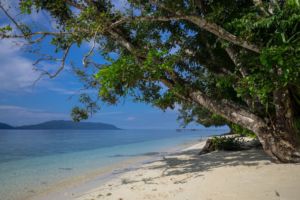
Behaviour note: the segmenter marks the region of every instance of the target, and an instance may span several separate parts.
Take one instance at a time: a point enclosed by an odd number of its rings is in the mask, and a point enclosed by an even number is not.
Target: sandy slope
[[[273,199],[290,200],[300,200],[300,165],[290,164],[273,164],[261,150],[252,150],[237,152],[215,152],[200,156],[196,154],[203,145],[203,142],[172,155],[168,156],[159,161],[146,164],[135,170],[124,174],[120,177],[112,180],[101,186],[91,191],[76,197],[76,200],[95,200],[99,199],[112,200],[208,200],[252,200],[256,199],[263,200]]]

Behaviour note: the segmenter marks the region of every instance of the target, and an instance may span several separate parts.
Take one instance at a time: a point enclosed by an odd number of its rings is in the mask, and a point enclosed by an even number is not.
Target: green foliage
[[[31,0],[23,0],[19,2],[20,6],[20,9],[22,13],[31,14],[31,10],[33,5],[33,1]]]
[[[191,92],[198,91],[215,102],[228,101],[262,118],[272,119],[276,117],[273,95],[274,91],[283,88],[288,88],[291,93],[295,118],[300,116],[300,91],[299,87],[300,79],[300,8],[298,0],[276,1],[263,1],[264,14],[251,0],[239,0],[235,1],[221,0],[199,1],[165,0],[159,1],[159,7],[148,1],[128,1],[130,8],[119,11],[113,8],[111,1],[101,0],[96,1],[32,0],[22,0],[19,5],[23,14],[29,14],[34,10],[38,12],[42,10],[47,12],[56,23],[55,34],[39,38],[47,38],[55,48],[55,53],[62,54],[71,45],[80,47],[86,42],[95,43],[95,48],[89,50],[85,64],[76,69],[76,73],[83,82],[86,88],[99,90],[97,97],[91,98],[84,96],[79,97],[84,108],[76,107],[73,115],[75,119],[86,118],[98,109],[96,101],[115,104],[129,95],[137,101],[145,102],[164,110],[171,108],[180,107],[180,119],[184,125],[194,121],[201,123],[206,126],[215,125],[220,126],[228,123],[229,119],[212,112],[191,99]],[[192,22],[189,18],[180,20],[153,20],[157,17],[169,17],[173,15],[192,15],[208,21],[207,27],[215,27],[214,31],[210,32]],[[0,29],[0,33],[9,34],[22,32],[31,42],[38,38],[28,36],[36,31],[39,27],[32,27],[28,24],[19,23],[21,30],[13,31],[9,25]],[[259,54],[243,47],[237,43],[256,45],[259,50]],[[233,131],[247,136],[249,132],[237,125],[232,125]],[[238,42],[231,42],[216,34],[228,34]],[[231,47],[236,54],[232,58],[228,52]],[[98,63],[99,54],[105,59],[104,63]],[[152,20],[138,20],[134,18],[142,16]]]
[[[95,78],[101,86],[99,90],[99,96],[108,102],[113,104],[117,102],[119,96],[123,96],[128,94],[129,88],[135,85],[138,78],[142,76],[142,72],[140,68],[136,66],[134,58],[131,56],[125,56],[113,62],[109,67],[105,67],[100,70],[95,74]]]
[[[5,36],[3,36],[8,34],[12,31],[12,29],[10,25],[7,25],[5,26],[0,27],[0,34],[4,35],[2,36],[3,39]],[[0,37],[1,38],[1,35]]]
[[[79,102],[84,106],[82,107],[75,106],[72,110],[71,116],[74,121],[79,122],[79,121],[89,119],[87,118],[97,112],[100,108],[97,104],[89,95],[85,94],[81,94],[79,97]]]
[[[192,122],[196,122],[201,124],[205,126],[205,127],[214,126],[222,126],[227,124],[227,122],[225,119],[218,115],[213,113],[206,109],[202,107],[197,106],[197,105],[188,104],[184,103],[186,104],[182,104],[179,110],[180,113],[179,114],[178,120],[180,120],[181,121],[183,126],[185,126]]]
[[[85,109],[81,108],[80,108],[77,106],[73,108],[72,111],[71,116],[73,120],[73,121],[78,122],[82,120],[84,120],[88,119],[89,116],[87,111]]]
[[[213,149],[220,150],[231,151],[242,150],[242,148],[241,146],[244,141],[242,138],[235,137],[231,137],[222,136],[218,137],[214,137],[211,139],[213,147]]]
[[[249,137],[254,138],[256,137],[255,132],[254,134],[251,130],[250,132],[249,130],[244,128],[239,125],[231,123],[229,126],[230,126],[231,132],[231,133],[236,134],[243,137]]]
[[[246,93],[254,97],[258,97],[265,106],[269,106],[272,100],[272,92],[277,89],[285,87],[290,84],[298,84],[300,81],[300,69],[299,65],[300,61],[299,55],[300,39],[299,25],[300,15],[300,8],[295,1],[289,1],[282,7],[276,7],[274,11],[274,15],[263,17],[257,15],[255,11],[250,10],[243,17],[234,19],[226,25],[236,34],[241,35],[249,41],[254,41],[264,46],[260,55],[260,60],[253,63],[250,69],[250,74],[239,81],[237,89],[238,95],[244,97]]]
[[[163,77],[166,72],[171,72],[172,68],[171,67],[173,62],[175,58],[172,56],[166,56],[167,53],[163,51],[150,50],[147,55],[143,63],[138,64],[136,58],[131,55],[123,56],[116,60],[112,60],[110,65],[99,70],[94,76],[95,78],[101,86],[99,90],[99,96],[104,100],[112,104],[116,103],[120,97],[125,96],[129,94],[136,97],[137,100],[151,101],[151,103],[162,108],[167,108],[173,100],[174,95],[171,91],[164,94],[160,93],[161,87],[155,84],[148,83],[151,81],[153,82],[158,81]],[[144,95],[140,96],[135,89],[137,86]],[[156,61],[165,59],[165,62],[159,63]]]

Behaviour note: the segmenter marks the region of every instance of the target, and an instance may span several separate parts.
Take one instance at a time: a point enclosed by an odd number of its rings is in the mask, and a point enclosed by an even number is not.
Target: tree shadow
[[[155,175],[152,177],[147,177],[141,176],[137,178],[124,179],[121,184],[130,184],[138,182],[143,182],[146,184],[156,184],[155,180],[168,175],[174,184],[185,183],[188,179],[197,177],[204,176],[203,172],[210,171],[221,167],[228,166],[226,167],[233,166],[249,166],[247,167],[256,166],[269,165],[273,162],[270,157],[265,154],[262,149],[254,149],[238,151],[217,151],[201,155],[199,155],[200,149],[195,149],[164,155],[162,156],[163,158],[159,160],[151,161],[146,163],[146,166],[139,167],[133,170],[143,169],[150,170],[160,170],[163,172],[159,175]],[[179,175],[185,175],[183,176],[177,176]]]
[[[198,155],[199,150],[191,150],[172,154],[168,156],[164,156],[162,160],[158,163],[153,162],[153,166],[149,167],[149,169],[163,169],[163,176],[167,176],[187,174],[196,172],[199,173],[221,167],[226,166],[237,166],[241,165],[245,166],[249,166],[268,165],[272,163],[271,159],[260,149],[250,149],[252,150],[236,151],[221,151],[213,152],[206,154],[202,155]]]

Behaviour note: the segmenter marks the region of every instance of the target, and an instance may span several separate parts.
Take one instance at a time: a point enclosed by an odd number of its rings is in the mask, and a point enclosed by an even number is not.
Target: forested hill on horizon
[[[53,129],[62,129],[87,130],[119,130],[121,129],[115,126],[115,125],[97,122],[77,122],[62,120],[52,120],[54,121],[49,121],[37,124],[31,125],[16,126],[14,127],[7,124],[3,123],[0,122],[0,129],[13,129],[32,130],[37,130],[46,129],[44,130]]]

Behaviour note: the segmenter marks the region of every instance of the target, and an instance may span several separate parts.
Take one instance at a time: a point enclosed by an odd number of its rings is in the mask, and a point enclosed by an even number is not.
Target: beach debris
[[[41,184],[43,185],[47,185],[47,182],[46,181],[42,181]]]
[[[207,139],[206,143],[202,149],[199,153],[199,155],[201,155],[209,153],[218,150],[231,151],[235,151],[248,150],[254,148],[260,148],[261,146],[260,142],[256,139],[244,137],[242,137],[234,135],[228,135],[224,136],[215,136],[211,138]]]
[[[106,196],[111,196],[113,194],[111,193],[107,193]]]
[[[212,139],[207,139],[206,144],[205,145],[199,153],[199,155],[205,154],[211,152],[215,150]]]
[[[128,184],[134,182],[130,180],[131,179],[126,178],[122,178],[121,181],[122,184]]]

